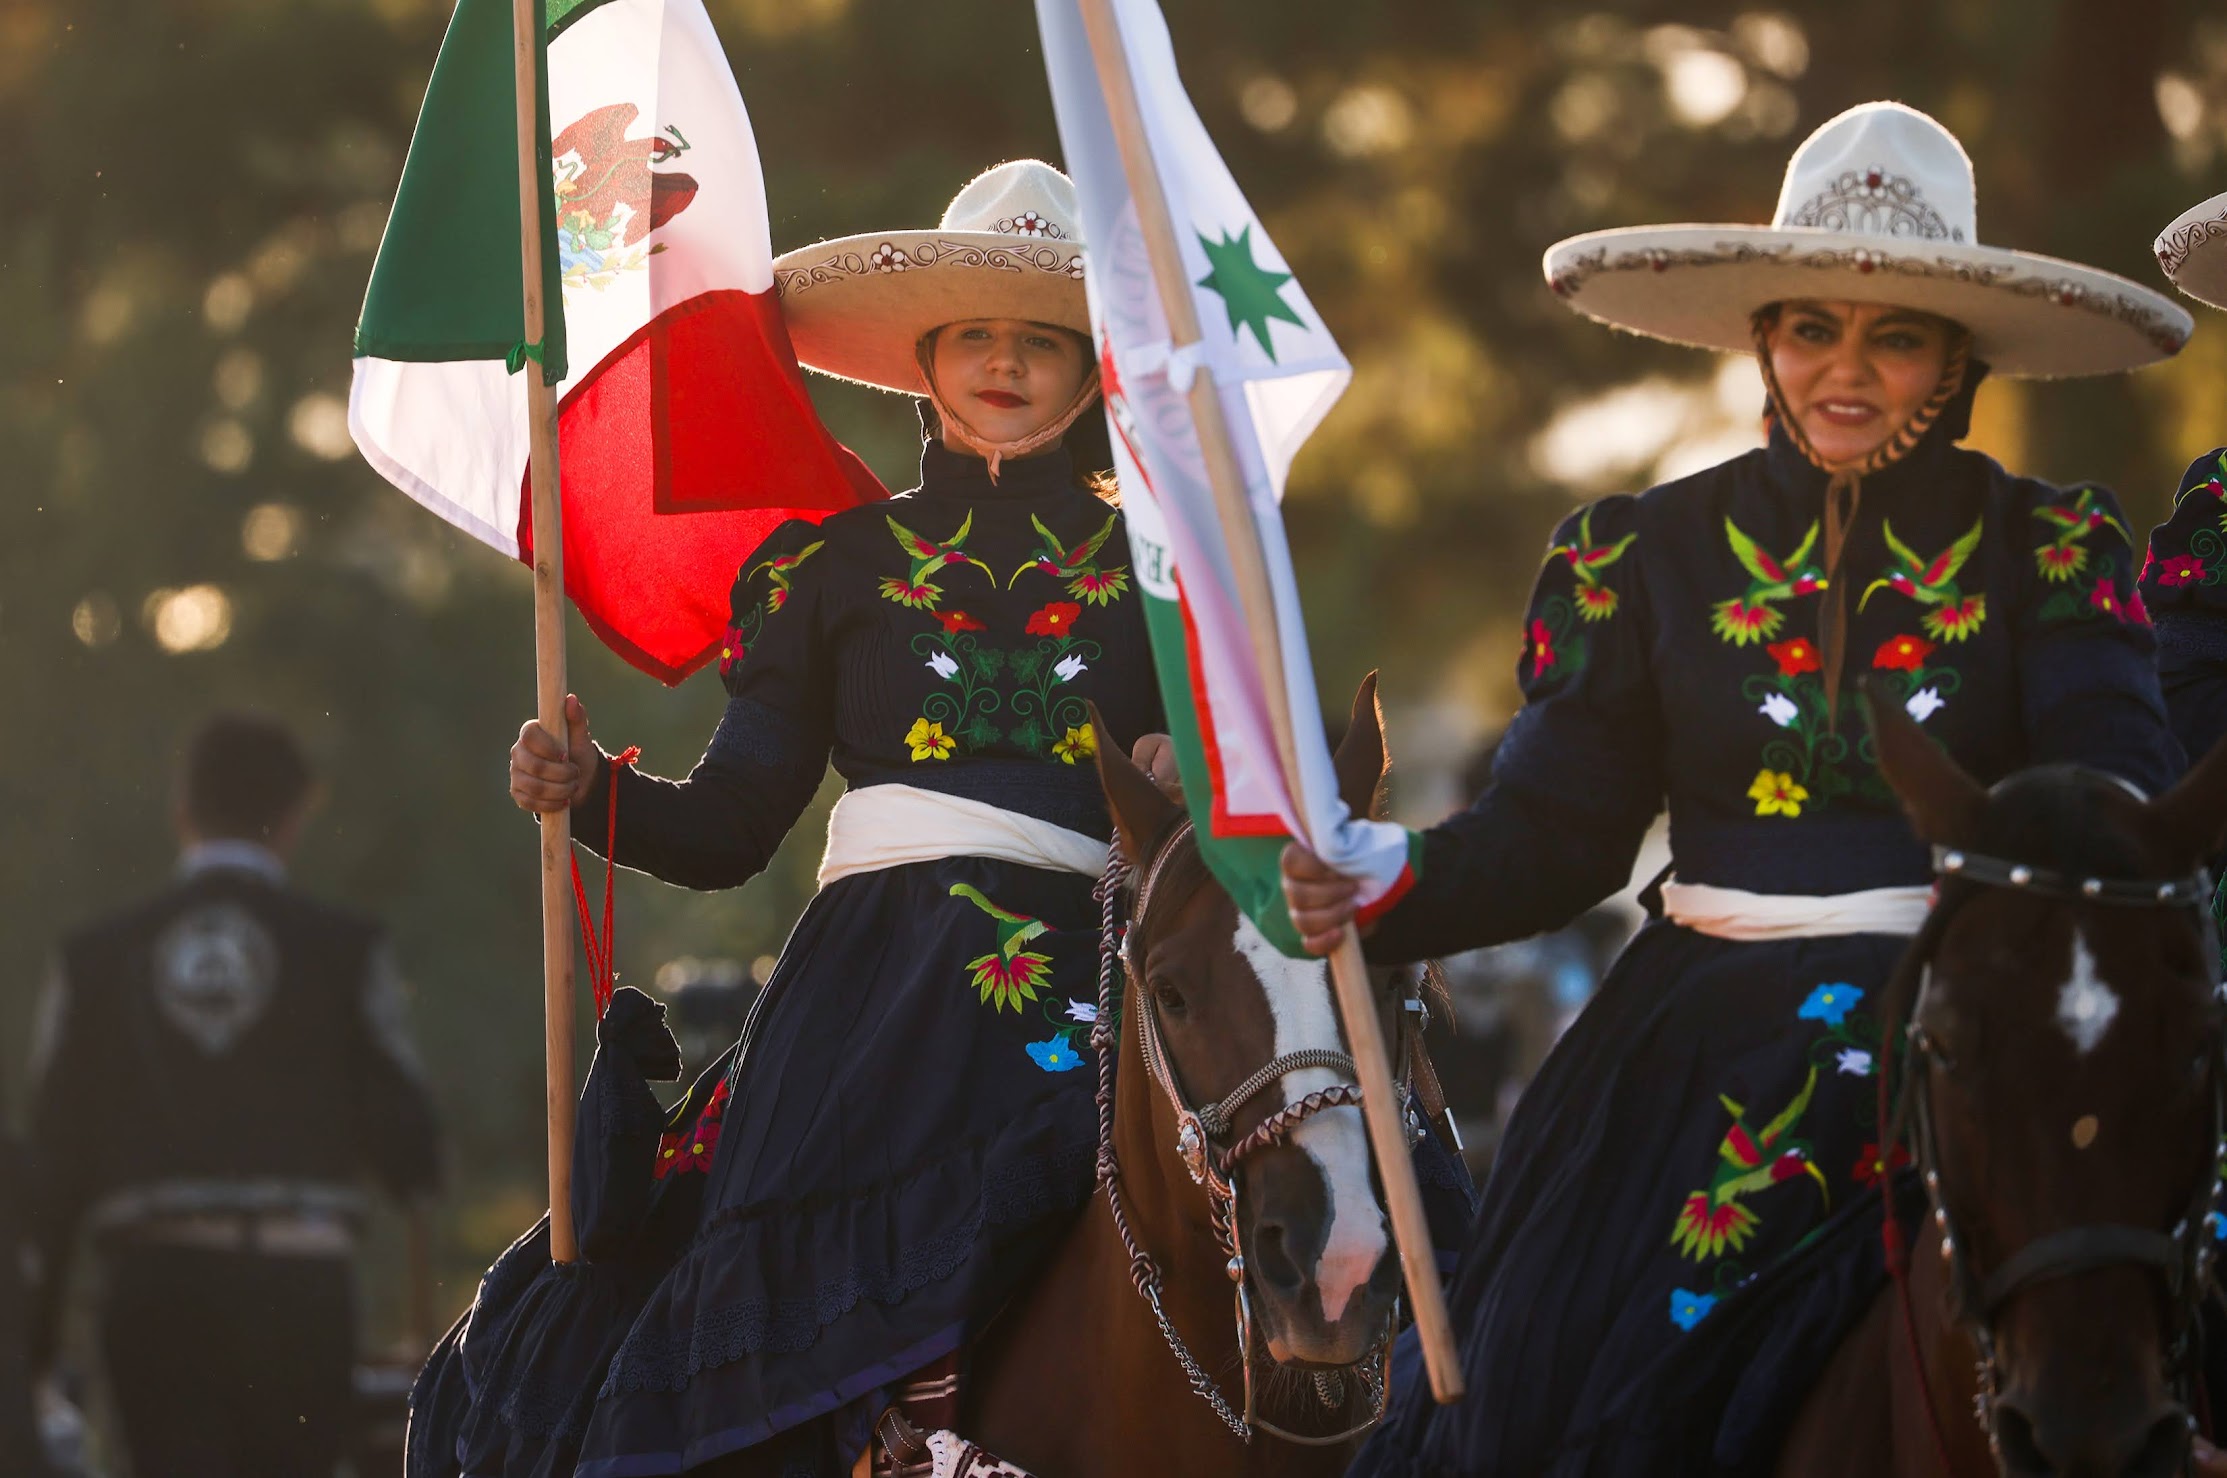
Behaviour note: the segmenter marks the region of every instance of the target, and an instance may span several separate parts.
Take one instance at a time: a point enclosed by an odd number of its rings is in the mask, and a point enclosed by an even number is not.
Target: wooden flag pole
[[[1362,1106],[1434,1395],[1441,1404],[1457,1401],[1463,1390],[1456,1350],[1386,1046],[1357,936],[1349,927],[1330,960],[1335,996],[1362,1089]],[[1273,592],[1227,421],[1212,374],[1202,365],[1193,377],[1189,402],[1273,723],[1279,759],[1296,789],[1300,783]],[[1077,0],[1173,344],[1179,350],[1202,338],[1175,228],[1152,152],[1110,0]]]
[[[543,814],[540,827],[542,932],[544,957],[545,1077],[551,1260],[572,1263],[578,1256],[570,1204],[570,1172],[575,1128],[574,1069],[573,955],[568,868],[571,844],[568,813]],[[562,749],[568,741],[561,517],[555,400],[539,362],[529,359],[523,370],[527,382],[535,628],[537,715],[543,728]],[[538,53],[543,0],[513,0],[514,49],[525,342],[538,351],[546,338],[540,201],[549,184],[539,160]]]

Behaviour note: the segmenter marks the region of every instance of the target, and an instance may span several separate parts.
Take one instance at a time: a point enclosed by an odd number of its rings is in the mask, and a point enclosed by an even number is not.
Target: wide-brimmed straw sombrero
[[[2170,357],[2193,331],[2191,316],[2164,294],[2107,272],[2041,255],[1980,244],[1976,221],[1976,188],[1970,160],[1955,137],[1933,118],[1898,103],[1874,102],[1849,110],[1816,129],[1791,158],[1771,225],[1667,225],[1592,232],[1559,242],[1544,255],[1549,286],[1580,312],[1613,326],[1674,342],[1726,350],[1752,350],[1751,315],[1770,303],[1794,299],[1849,300],[1923,310],[1960,323],[1973,335],[1972,352],[2001,376],[2066,377],[2126,371]]]
[[[2160,233],[2152,245],[2161,268],[2183,293],[2210,306],[2227,308],[2227,194],[2217,195],[2182,214]]]
[[[1013,318],[1057,325],[1089,337],[1079,211],[1072,181],[1041,160],[1020,160],[999,165],[975,178],[957,194],[936,229],[871,232],[824,241],[783,254],[773,265],[790,337],[801,364],[830,375],[904,393],[926,394],[914,349],[927,332],[950,322],[983,318]]]

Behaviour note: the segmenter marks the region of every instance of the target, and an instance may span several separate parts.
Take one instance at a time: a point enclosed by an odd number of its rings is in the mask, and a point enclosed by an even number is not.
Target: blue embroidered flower
[[[2223,1217],[2219,1212],[2215,1211],[2207,1214],[2206,1221],[2216,1241],[2227,1242],[2227,1217]]]
[[[1863,997],[1864,992],[1846,983],[1830,983],[1816,986],[1797,1010],[1798,1019],[1822,1021],[1829,1028],[1839,1028],[1848,1014]]]
[[[1054,1073],[1069,1071],[1081,1067],[1081,1059],[1066,1035],[1061,1034],[1044,1041],[1024,1044],[1028,1055],[1044,1071]]]
[[[1696,1293],[1681,1289],[1673,1289],[1670,1297],[1672,1322],[1682,1330],[1690,1331],[1712,1311],[1719,1299],[1713,1294]]]

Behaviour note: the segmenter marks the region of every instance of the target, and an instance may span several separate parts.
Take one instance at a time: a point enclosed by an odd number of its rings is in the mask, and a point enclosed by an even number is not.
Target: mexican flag
[[[1403,828],[1351,817],[1338,797],[1279,503],[1293,456],[1348,384],[1351,369],[1233,180],[1182,87],[1166,25],[1154,0],[1110,0],[1204,337],[1197,343],[1174,347],[1076,0],[1035,0],[1065,161],[1078,189],[1087,245],[1086,282],[1134,563],[1187,799],[1209,868],[1266,936],[1291,955],[1302,952],[1283,903],[1277,858],[1288,837],[1307,836],[1325,861],[1362,881],[1363,921],[1386,908],[1412,883],[1419,846]],[[1209,371],[1234,438],[1253,525],[1271,580],[1298,774],[1285,774],[1270,714],[1270,700],[1245,619],[1186,395],[1198,370]]]
[[[516,372],[533,364],[557,390],[566,590],[596,634],[635,666],[673,684],[715,654],[728,618],[728,590],[742,561],[781,520],[818,517],[887,493],[821,425],[802,383],[774,292],[767,209],[752,125],[701,0],[545,0],[539,137],[551,190],[542,197],[547,339],[524,344],[510,0],[458,0],[431,79],[357,328],[349,424],[362,454],[389,482],[482,542],[531,563],[526,384]]]

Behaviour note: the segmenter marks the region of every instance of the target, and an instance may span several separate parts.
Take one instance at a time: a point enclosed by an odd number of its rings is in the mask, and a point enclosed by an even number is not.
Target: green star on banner
[[[1224,229],[1222,242],[1214,242],[1201,232],[1198,238],[1211,266],[1208,275],[1196,284],[1223,297],[1233,335],[1250,328],[1263,351],[1272,361],[1276,358],[1268,327],[1270,319],[1279,319],[1304,328],[1304,320],[1281,298],[1282,285],[1291,280],[1291,273],[1269,271],[1253,260],[1249,223],[1233,239]]]

